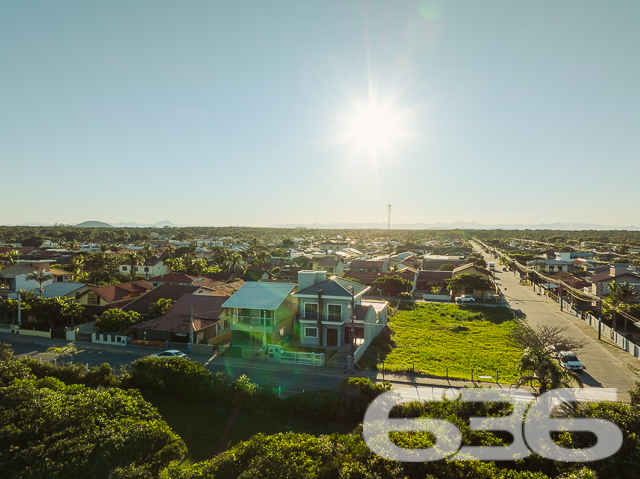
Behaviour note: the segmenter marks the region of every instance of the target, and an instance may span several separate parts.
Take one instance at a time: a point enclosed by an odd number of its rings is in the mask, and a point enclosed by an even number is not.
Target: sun
[[[375,153],[390,149],[401,136],[400,124],[398,115],[393,113],[390,108],[375,104],[361,105],[357,107],[355,112],[346,120],[346,130],[345,134],[348,141],[354,145],[358,150],[363,150]]]

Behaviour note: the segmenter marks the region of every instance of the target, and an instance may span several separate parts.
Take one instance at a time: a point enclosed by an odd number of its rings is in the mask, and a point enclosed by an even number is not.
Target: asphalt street
[[[532,286],[524,286],[520,284],[520,276],[516,273],[502,271],[502,266],[496,265],[495,280],[503,292],[510,307],[523,311],[526,315],[526,320],[530,326],[534,327],[545,324],[554,325],[565,328],[564,335],[573,339],[584,342],[584,346],[576,352],[585,369],[580,375],[586,387],[603,388],[617,388],[619,400],[629,401],[628,391],[634,387],[636,381],[640,380],[640,361],[627,353],[604,337],[598,341],[596,330],[573,315],[566,312],[561,312],[559,304],[540,292],[534,292]],[[485,254],[485,260],[496,262],[495,258]]]

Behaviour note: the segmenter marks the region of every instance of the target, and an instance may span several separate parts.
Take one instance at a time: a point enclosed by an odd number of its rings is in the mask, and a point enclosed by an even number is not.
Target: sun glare
[[[359,150],[367,150],[373,153],[390,148],[394,142],[400,135],[398,120],[392,112],[385,108],[375,105],[364,107],[359,107],[353,116],[347,120],[347,130],[346,134],[350,142]]]

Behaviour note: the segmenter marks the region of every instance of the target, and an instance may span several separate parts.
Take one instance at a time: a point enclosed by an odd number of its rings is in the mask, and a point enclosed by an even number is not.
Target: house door
[[[334,328],[327,328],[327,346],[330,347],[337,347],[338,345],[338,330]]]
[[[351,333],[351,327],[349,326],[343,328],[344,335],[345,341],[344,339],[344,344],[348,344],[350,343]]]

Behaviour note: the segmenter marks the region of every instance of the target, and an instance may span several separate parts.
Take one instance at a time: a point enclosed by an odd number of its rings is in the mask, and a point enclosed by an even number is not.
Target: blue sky
[[[330,223],[387,222],[386,203],[391,203],[393,223],[476,221],[485,224],[581,222],[622,226],[636,224],[640,165],[640,57],[639,1],[566,1],[559,2],[483,1],[432,2],[286,1],[57,1],[5,1],[0,8],[0,180],[4,200],[0,225],[29,222],[74,223],[86,220],[150,223],[167,219],[179,224],[264,226],[277,223]],[[376,104],[386,117],[376,134],[354,139],[354,131]]]

